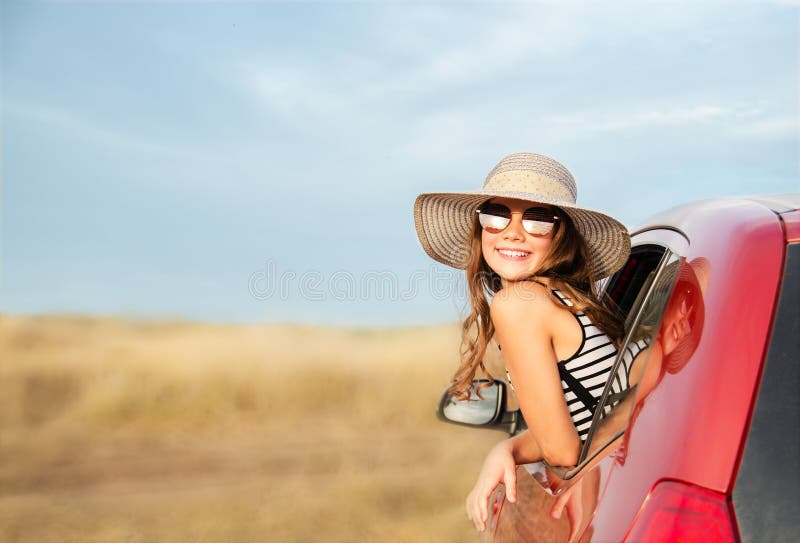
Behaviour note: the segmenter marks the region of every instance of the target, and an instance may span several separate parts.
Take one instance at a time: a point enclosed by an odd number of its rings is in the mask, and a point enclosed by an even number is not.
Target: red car
[[[518,467],[518,502],[507,502],[501,485],[491,497],[490,520],[482,537],[486,541],[567,541],[571,532],[575,542],[691,542],[794,541],[800,539],[800,255],[800,194],[703,201],[671,209],[648,220],[632,233],[632,252],[627,265],[600,286],[626,313],[627,342],[645,339],[652,346],[633,363],[644,377],[630,389],[607,383],[594,415],[590,434],[577,467],[561,468],[541,463]],[[519,412],[505,409],[508,390],[500,380],[482,394],[486,401],[458,402],[443,394],[439,416],[451,422],[518,432],[526,426]],[[565,506],[566,513],[555,519],[550,513]],[[625,381],[625,368],[613,373]]]

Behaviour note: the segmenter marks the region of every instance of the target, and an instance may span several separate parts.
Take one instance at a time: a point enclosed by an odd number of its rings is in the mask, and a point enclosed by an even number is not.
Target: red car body
[[[783,284],[790,271],[786,269],[788,248],[800,242],[800,194],[777,197],[743,198],[704,201],[676,208],[651,218],[632,234],[634,247],[639,236],[668,245],[687,262],[700,258],[708,260],[712,271],[704,291],[705,317],[701,336],[688,363],[680,371],[665,376],[642,403],[624,432],[624,446],[604,457],[593,469],[600,473],[595,510],[585,511],[579,540],[597,542],[641,541],[739,541],[751,538],[753,527],[742,528],[737,513],[741,508],[749,508],[768,507],[770,497],[749,495],[737,502],[736,485],[757,400]],[[496,493],[494,511],[485,539],[510,540],[509,533],[525,533],[501,528],[509,508],[525,507],[525,503],[508,504]],[[777,463],[771,473],[758,473],[767,481],[786,476],[796,479],[798,458],[788,459],[796,464],[787,472]],[[781,355],[790,357],[800,365],[800,336]],[[800,420],[776,431],[796,436],[800,431]],[[586,474],[581,472],[561,485],[564,489]],[[676,237],[686,237],[677,250]],[[800,303],[800,298],[782,303]],[[800,280],[792,271],[792,281]]]

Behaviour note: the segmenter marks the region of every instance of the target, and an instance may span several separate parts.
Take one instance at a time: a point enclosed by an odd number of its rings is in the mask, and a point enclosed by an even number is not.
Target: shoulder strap
[[[564,305],[568,307],[572,305],[565,296],[555,289],[551,289],[553,293]]]
[[[570,389],[591,413],[594,413],[598,400],[583,386],[581,382],[570,373],[566,368],[564,364],[560,363],[558,365],[558,369],[561,379],[568,385]]]

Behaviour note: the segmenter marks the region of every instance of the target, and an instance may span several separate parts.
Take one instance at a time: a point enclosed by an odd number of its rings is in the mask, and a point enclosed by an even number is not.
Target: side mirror
[[[471,396],[469,400],[459,400],[450,395],[447,389],[442,393],[437,412],[438,418],[443,421],[466,426],[489,428],[507,432],[513,435],[527,428],[519,410],[509,412],[505,410],[506,386],[503,381],[495,380],[480,391],[482,398],[478,396],[475,391],[478,385],[490,382],[485,379],[473,380]]]

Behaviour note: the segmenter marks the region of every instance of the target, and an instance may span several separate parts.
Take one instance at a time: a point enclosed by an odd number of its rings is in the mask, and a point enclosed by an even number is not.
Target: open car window
[[[611,373],[612,377],[603,385],[603,391],[594,410],[591,426],[576,467],[567,469],[550,467],[562,479],[573,478],[599,451],[622,434],[627,426],[635,398],[638,379],[643,373],[665,309],[676,280],[680,259],[679,255],[665,245],[645,241],[632,247],[629,259],[625,266],[602,284],[603,295],[610,297],[619,308],[625,320],[625,332],[623,342],[615,358]]]

